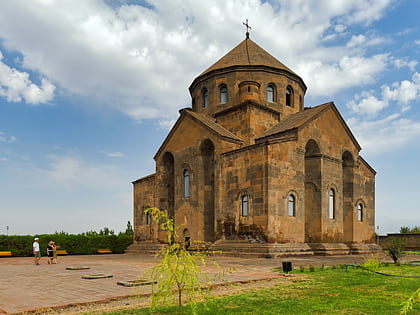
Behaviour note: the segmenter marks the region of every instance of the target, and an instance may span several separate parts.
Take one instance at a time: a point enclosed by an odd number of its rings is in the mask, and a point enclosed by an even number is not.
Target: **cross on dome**
[[[249,39],[249,29],[251,29],[251,28],[248,23],[248,19],[246,19],[246,22],[243,22],[243,25],[245,25],[247,30],[246,34],[246,38]]]

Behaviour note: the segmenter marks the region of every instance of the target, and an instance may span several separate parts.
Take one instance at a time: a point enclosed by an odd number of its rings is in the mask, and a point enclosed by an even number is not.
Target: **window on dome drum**
[[[295,199],[294,195],[290,194],[288,198],[288,215],[291,216],[295,216]]]
[[[293,91],[291,87],[289,85],[286,89],[286,106],[293,106]]]
[[[146,214],[146,224],[149,225],[150,225],[152,221],[152,217],[150,213],[148,211]]]
[[[274,89],[273,85],[269,84],[267,88],[267,101],[270,102],[274,102]]]
[[[208,107],[208,91],[206,88],[203,92],[203,107],[206,108]]]
[[[248,216],[248,197],[247,195],[243,195],[242,198],[242,216]]]
[[[329,218],[331,219],[335,219],[335,193],[334,189],[331,188],[329,191]]]
[[[189,191],[190,181],[190,177],[189,172],[186,168],[183,172],[183,180],[184,184],[183,195],[185,198],[189,198],[190,194]]]
[[[226,103],[228,100],[227,87],[224,85],[223,84],[220,88],[220,103]]]
[[[357,206],[357,218],[359,222],[362,222],[363,220],[363,206],[360,202]]]

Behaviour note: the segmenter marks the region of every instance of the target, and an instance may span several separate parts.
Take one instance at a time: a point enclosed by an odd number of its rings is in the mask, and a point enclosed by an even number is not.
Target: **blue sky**
[[[258,44],[302,77],[308,87],[304,105],[313,106],[333,100],[363,148],[361,154],[378,173],[376,179],[376,223],[381,234],[399,231],[399,227],[420,225],[420,169],[418,165],[420,128],[420,26],[418,19],[420,0],[316,0],[259,1],[255,0],[153,0],[149,1],[73,0],[2,0],[0,4],[0,234],[18,234],[52,233],[58,231],[76,233],[108,227],[118,232],[125,229],[128,220],[132,221],[132,180],[154,173],[153,157],[178,115],[178,110],[190,106],[189,86],[195,77],[244,39],[245,31],[242,22],[248,19],[251,26],[251,38]]]

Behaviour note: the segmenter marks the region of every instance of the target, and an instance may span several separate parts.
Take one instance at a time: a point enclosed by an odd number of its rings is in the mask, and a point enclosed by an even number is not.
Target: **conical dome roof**
[[[198,76],[201,76],[207,74],[213,71],[229,67],[236,66],[264,66],[284,70],[291,73],[296,75],[295,73],[258,45],[250,39],[246,38],[234,48],[215,63],[202,73]]]

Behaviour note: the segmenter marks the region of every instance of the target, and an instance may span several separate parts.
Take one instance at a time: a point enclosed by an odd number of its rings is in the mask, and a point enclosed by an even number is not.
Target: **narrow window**
[[[247,195],[243,195],[242,198],[242,216],[248,216],[248,197]]]
[[[228,101],[227,88],[225,85],[222,85],[220,89],[220,103],[226,103]]]
[[[295,216],[295,199],[294,195],[290,194],[292,195],[289,195],[288,202],[288,215],[291,216]]]
[[[189,193],[190,179],[189,172],[186,168],[183,173],[184,185],[184,197],[187,198],[189,197]]]
[[[151,224],[152,218],[151,214],[152,213],[148,212],[146,214],[146,224],[149,225]]]
[[[335,193],[334,189],[330,189],[329,192],[329,218],[331,219],[335,219]]]
[[[359,222],[362,222],[363,220],[363,206],[360,202],[357,206],[357,218]]]
[[[206,88],[203,92],[203,107],[206,108],[208,107],[208,91]]]
[[[286,89],[286,105],[289,106],[293,106],[292,102],[293,98],[293,92],[290,86],[289,85]]]
[[[273,85],[269,84],[271,85],[268,85],[267,90],[267,101],[270,102],[274,102],[274,89]]]

